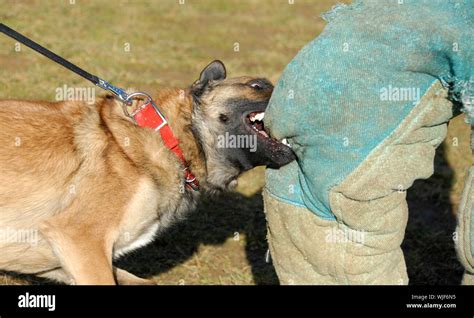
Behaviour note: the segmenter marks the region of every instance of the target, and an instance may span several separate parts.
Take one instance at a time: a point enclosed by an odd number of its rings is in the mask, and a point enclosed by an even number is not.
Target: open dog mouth
[[[293,161],[296,157],[291,147],[285,139],[280,141],[272,137],[270,132],[265,129],[264,121],[265,115],[265,108],[261,108],[256,110],[251,110],[243,114],[242,117],[243,125],[250,136],[255,136],[258,146],[258,151],[256,146],[253,151],[248,151],[249,160],[253,166],[264,165],[270,168],[276,169]]]
[[[265,115],[265,111],[255,111],[250,113],[246,117],[246,123],[250,131],[254,133],[265,141],[271,144],[275,145],[282,144],[291,148],[290,144],[288,143],[286,139],[279,141],[269,136],[269,135],[265,130],[265,128],[263,120]]]
[[[270,138],[267,132],[265,131],[264,126],[263,120],[265,115],[265,112],[261,111],[255,111],[257,112],[252,112],[247,115],[246,120],[247,125],[255,132],[259,135],[265,138]]]

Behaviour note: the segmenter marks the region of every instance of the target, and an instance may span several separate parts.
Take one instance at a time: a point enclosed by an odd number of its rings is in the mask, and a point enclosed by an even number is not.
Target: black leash
[[[46,57],[52,60],[75,73],[91,82],[96,85],[115,94],[122,102],[129,103],[129,96],[123,89],[116,87],[112,85],[106,81],[90,73],[75,65],[49,50],[28,38],[14,30],[2,23],[0,23],[0,32],[2,32],[8,36],[27,46],[41,54]]]
[[[182,150],[179,145],[179,141],[173,133],[169,126],[166,118],[156,105],[149,94],[142,92],[138,92],[127,94],[123,89],[113,86],[106,81],[82,69],[47,49],[0,22],[0,31],[29,47],[46,57],[54,61],[84,78],[96,85],[115,94],[123,103],[122,105],[125,115],[133,119],[134,123],[141,127],[147,127],[159,132],[163,140],[165,146],[176,155],[183,165],[185,173],[185,185],[189,188],[195,191],[199,191],[199,183],[197,179],[190,170]],[[132,100],[139,97],[148,99],[130,115],[127,109],[127,105],[131,105]]]

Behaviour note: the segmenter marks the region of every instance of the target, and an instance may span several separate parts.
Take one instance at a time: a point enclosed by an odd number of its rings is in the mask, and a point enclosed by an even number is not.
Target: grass
[[[76,0],[75,4],[58,0],[41,1],[37,0],[23,1],[4,0],[1,5],[0,20],[77,64],[117,85],[149,91],[168,86],[187,86],[197,79],[200,70],[214,58],[225,62],[230,76],[245,75],[264,75],[275,83],[286,65],[301,47],[321,32],[325,24],[319,15],[337,2],[330,0],[296,0],[292,6],[285,0],[186,0],[183,6],[177,0],[143,1],[90,1]],[[264,184],[263,169],[257,168],[241,177],[238,193],[231,193],[212,200],[206,199],[186,222],[178,223],[151,245],[124,258],[119,265],[139,275],[152,277],[160,284],[278,284],[273,267],[264,261],[267,249],[265,221],[260,190]],[[462,270],[456,259],[451,238],[455,223],[453,210],[459,203],[465,170],[472,164],[469,148],[469,128],[458,118],[449,126],[449,136],[437,154],[435,175],[427,181],[417,181],[409,193],[410,217],[404,248],[412,284],[458,284]],[[49,61],[24,46],[18,53],[13,40],[0,35],[0,98],[42,99],[54,100],[56,88],[65,85],[87,87],[92,86],[76,75]],[[26,276],[5,274],[0,276],[0,284],[34,284],[45,282]]]

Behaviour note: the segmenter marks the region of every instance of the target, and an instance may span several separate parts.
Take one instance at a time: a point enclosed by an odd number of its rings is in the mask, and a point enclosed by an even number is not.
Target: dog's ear
[[[222,80],[226,78],[226,69],[224,63],[219,60],[215,60],[205,67],[201,73],[199,79],[192,85],[191,90],[194,96],[199,97],[204,91],[204,90],[211,80],[212,81]]]

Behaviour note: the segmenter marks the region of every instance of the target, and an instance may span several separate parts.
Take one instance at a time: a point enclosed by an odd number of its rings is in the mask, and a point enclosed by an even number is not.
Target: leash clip
[[[129,101],[129,95],[122,89],[113,85],[108,82],[104,80],[99,78],[97,84],[95,84],[105,90],[112,92],[115,95],[124,103],[128,103]]]

